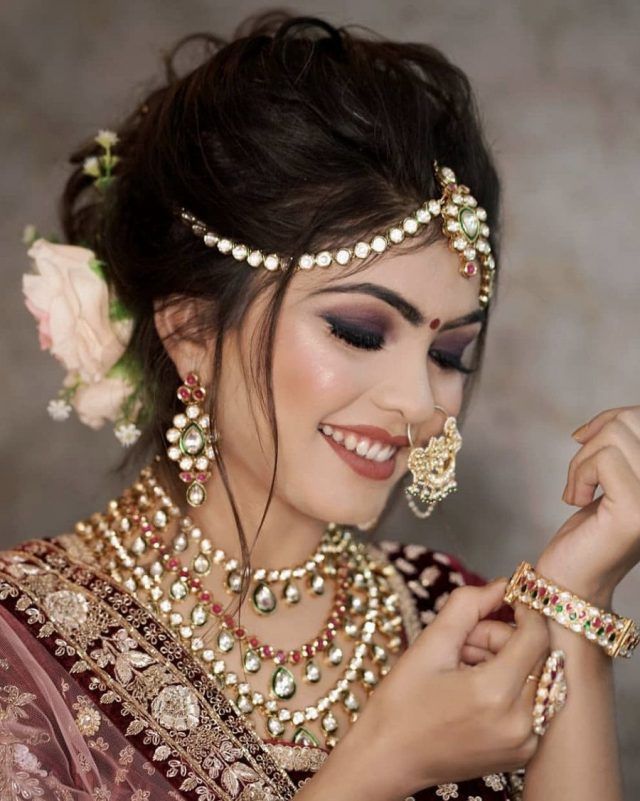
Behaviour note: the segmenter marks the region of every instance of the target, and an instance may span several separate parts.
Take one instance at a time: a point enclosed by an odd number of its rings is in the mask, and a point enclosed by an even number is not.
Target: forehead
[[[433,243],[412,249],[396,246],[371,263],[356,271],[335,265],[325,269],[316,267],[309,271],[298,271],[292,280],[289,292],[290,302],[295,303],[302,301],[318,289],[343,286],[364,281],[377,284],[393,290],[405,297],[427,317],[440,316],[443,320],[463,315],[480,306],[478,298],[480,283],[479,274],[470,278],[462,276],[460,272],[461,263],[457,254],[452,251],[444,240],[440,239]]]

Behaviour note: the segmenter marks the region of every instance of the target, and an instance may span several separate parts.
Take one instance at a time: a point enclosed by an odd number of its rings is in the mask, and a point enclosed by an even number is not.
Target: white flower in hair
[[[118,143],[119,139],[118,135],[114,132],[109,130],[100,129],[97,136],[93,139],[104,148],[108,149],[114,146]]]
[[[121,444],[125,447],[127,447],[135,443],[141,435],[141,431],[132,423],[124,423],[115,427],[114,431],[115,435]]]
[[[83,173],[89,175],[93,177],[99,177],[101,173],[100,164],[98,159],[96,156],[92,156],[85,159],[83,163]]]
[[[47,411],[51,418],[56,421],[63,421],[68,419],[73,408],[63,399],[53,399],[48,402]]]

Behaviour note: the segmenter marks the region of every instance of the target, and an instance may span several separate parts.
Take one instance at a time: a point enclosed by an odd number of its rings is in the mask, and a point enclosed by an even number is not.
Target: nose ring
[[[408,437],[410,447],[413,448],[415,447],[412,437],[411,432],[411,424],[407,422],[407,439]],[[434,405],[434,409],[437,409],[443,412],[446,419],[448,416],[448,414],[444,408],[438,405]]]
[[[411,435],[411,425],[407,424],[407,434],[411,448],[408,457],[408,468],[413,476],[413,483],[405,489],[409,507],[416,516],[422,519],[429,517],[438,502],[442,500],[457,489],[455,474],[456,453],[461,449],[462,439],[456,425],[456,418],[447,414],[446,410],[439,406],[434,406],[445,414],[446,418],[442,435],[431,437],[426,447],[418,447],[414,445]],[[421,509],[416,501],[427,504],[427,509]]]

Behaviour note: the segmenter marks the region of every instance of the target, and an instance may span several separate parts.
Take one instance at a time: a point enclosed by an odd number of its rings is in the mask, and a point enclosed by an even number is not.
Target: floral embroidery
[[[435,582],[441,575],[441,570],[437,567],[432,565],[423,569],[419,577],[419,581],[424,587],[428,587],[432,586]]]
[[[429,591],[423,587],[420,583],[414,580],[408,580],[407,585],[416,596],[422,599],[429,599],[430,595]]]
[[[198,724],[200,719],[200,709],[196,697],[188,688],[178,685],[172,685],[164,688],[151,704],[151,710],[154,716],[163,726],[179,731],[183,731],[195,728]]]
[[[6,685],[0,688],[0,797],[5,801],[28,801],[44,797],[44,791],[40,779],[48,776],[47,771],[43,770],[38,759],[27,746],[49,741],[49,735],[41,730],[30,730],[26,723],[30,715],[24,708],[37,698],[33,693],[23,692],[15,685]],[[21,740],[8,727],[9,723],[20,721],[25,723],[24,729],[26,733]]]
[[[427,553],[427,549],[425,546],[413,543],[404,546],[404,553],[408,560],[412,560],[417,559]]]
[[[138,789],[130,797],[130,801],[148,801],[150,795],[150,791]]]
[[[220,798],[287,801],[295,794],[295,784],[277,762],[270,757],[256,733],[248,727],[191,656],[130,594],[121,591],[82,565],[69,560],[54,540],[32,540],[22,544],[19,551],[0,553],[0,599],[24,625],[36,626],[34,633],[54,656],[65,659],[68,672],[87,675],[81,679],[93,702],[111,706],[110,714],[123,719],[122,733],[143,750],[151,748],[147,772],[155,770],[151,763],[162,765],[164,774],[182,795],[177,798],[216,801]],[[16,587],[6,567],[11,566],[20,574],[20,584]],[[120,764],[116,780],[124,781],[127,768]],[[84,726],[91,723],[85,712],[81,718]],[[84,620],[81,626],[75,625],[77,619]]]
[[[79,627],[86,622],[88,615],[88,603],[84,596],[79,593],[73,592],[66,590],[60,590],[49,594],[44,598],[43,603],[44,608],[51,620],[67,629]]]
[[[109,749],[109,744],[105,741],[103,737],[99,737],[94,740],[89,740],[88,743],[90,748],[97,751],[101,753],[106,753]]]
[[[495,791],[500,791],[506,787],[505,780],[503,776],[499,774],[490,774],[482,778],[486,786]]]
[[[76,719],[76,723],[81,733],[86,736],[93,736],[98,732],[101,722],[101,717],[99,712],[91,703],[90,699],[85,696],[79,696],[72,706],[77,712]]]
[[[395,567],[404,573],[410,575],[415,574],[416,570],[415,566],[410,562],[403,558],[399,558],[394,561]]]
[[[453,783],[449,783],[442,785],[438,785],[438,789],[436,791],[436,795],[440,797],[445,801],[449,801],[449,799],[454,799],[458,798],[458,785]]]

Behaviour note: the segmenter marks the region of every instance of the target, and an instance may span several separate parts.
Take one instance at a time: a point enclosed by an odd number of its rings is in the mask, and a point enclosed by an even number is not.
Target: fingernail
[[[579,439],[581,435],[581,433],[586,427],[586,423],[578,428],[571,434],[572,438]]]

